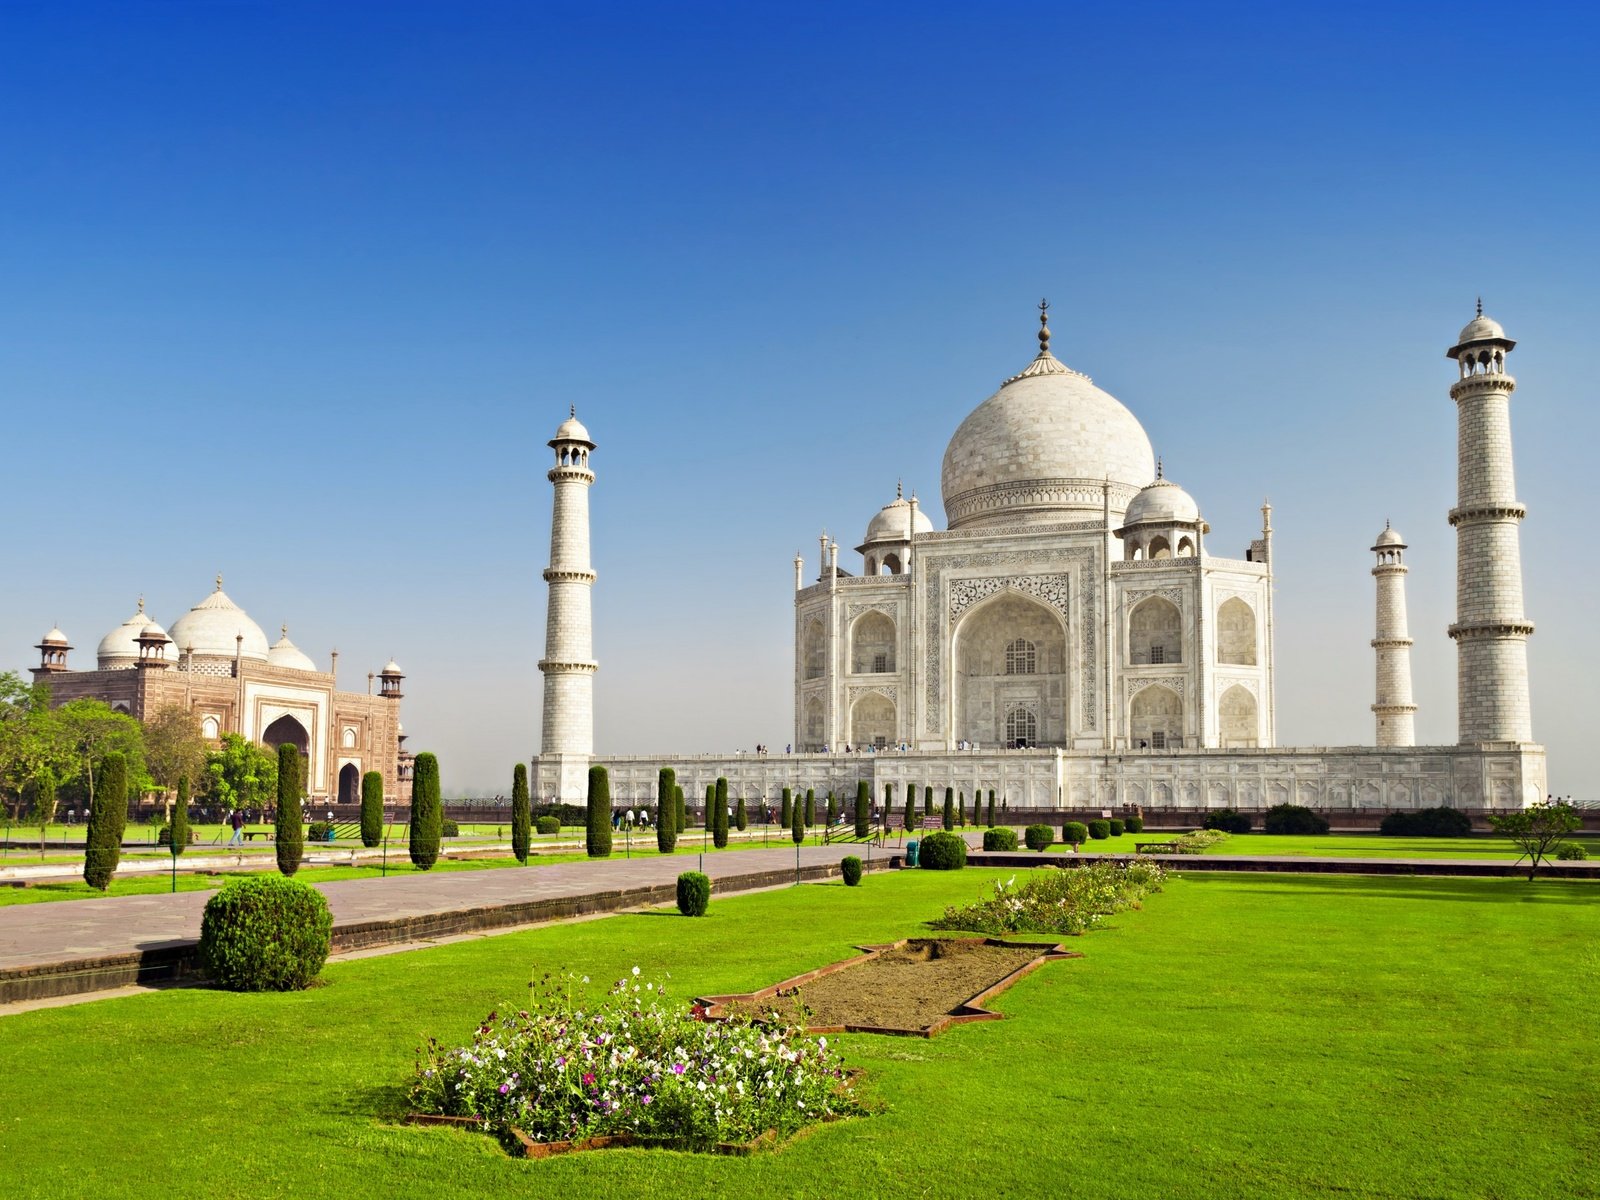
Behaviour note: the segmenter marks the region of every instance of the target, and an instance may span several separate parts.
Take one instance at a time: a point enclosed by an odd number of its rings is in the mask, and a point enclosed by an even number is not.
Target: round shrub
[[[1095,840],[1107,840],[1111,835],[1111,821],[1104,819],[1092,819],[1087,824],[1087,829],[1090,837]]]
[[[1043,824],[1034,824],[1026,827],[1024,831],[1024,844],[1030,849],[1036,851],[1044,851],[1054,840],[1054,833],[1050,826]]]
[[[1113,837],[1119,837],[1123,835],[1126,827],[1125,823],[1122,819],[1112,818],[1109,822],[1110,835]]]
[[[707,910],[711,891],[711,881],[704,873],[690,870],[679,875],[676,888],[676,903],[681,914],[692,917],[703,916]]]
[[[928,834],[922,840],[920,852],[920,867],[932,870],[953,870],[963,868],[966,864],[967,848],[964,839],[953,833],[940,830]]]
[[[855,887],[860,884],[863,871],[863,865],[861,859],[857,856],[852,855],[844,857],[841,861],[841,875],[846,886]]]
[[[1138,834],[1143,832],[1144,828],[1144,822],[1142,817],[1127,817],[1124,822],[1126,832],[1133,834]]]
[[[223,987],[238,991],[287,991],[307,988],[320,972],[330,950],[332,919],[325,898],[314,887],[287,877],[263,874],[230,882],[208,901],[203,914],[199,950],[203,971]]]
[[[1252,820],[1249,814],[1240,813],[1232,809],[1225,808],[1209,812],[1205,819],[1203,827],[1209,830],[1217,830],[1228,833],[1239,834],[1251,832]]]
[[[1307,807],[1286,803],[1273,806],[1267,810],[1263,824],[1264,833],[1272,834],[1328,834],[1330,826],[1327,818]]]
[[[329,822],[320,820],[309,823],[306,833],[306,839],[312,842],[333,842],[334,826]]]
[[[1555,856],[1558,861],[1583,861],[1588,859],[1588,853],[1582,845],[1568,842],[1558,847]]]
[[[1471,819],[1465,814],[1448,806],[1427,809],[1398,811],[1387,813],[1380,824],[1380,833],[1391,836],[1465,837],[1472,833]]]
[[[1082,822],[1076,821],[1070,821],[1063,824],[1062,834],[1064,842],[1075,847],[1083,844],[1088,840],[1089,834],[1088,826]]]
[[[441,818],[441,836],[452,838],[459,836],[459,825],[455,820],[448,818]]]
[[[539,835],[554,835],[560,832],[560,822],[558,818],[552,815],[538,817],[535,826]]]
[[[1018,839],[1015,830],[1010,828],[997,827],[986,830],[983,835],[983,850],[988,851],[1015,851],[1018,847]]]

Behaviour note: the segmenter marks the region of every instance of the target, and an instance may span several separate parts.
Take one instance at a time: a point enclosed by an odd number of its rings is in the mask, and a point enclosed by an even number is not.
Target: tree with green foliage
[[[423,871],[430,870],[437,862],[443,830],[443,820],[439,763],[434,753],[422,752],[414,759],[412,795],[408,833],[408,849],[411,862]]]
[[[807,789],[804,807],[804,824],[808,829],[816,825],[815,794],[814,789]]]
[[[837,803],[834,794],[831,790],[827,794],[825,808],[825,822],[827,827],[831,828],[837,821],[838,814]]]
[[[724,777],[718,777],[715,783],[713,797],[714,812],[712,826],[713,844],[718,848],[724,848],[728,845],[729,826],[728,780]]]
[[[735,821],[736,827],[740,832],[746,831],[748,824],[748,816],[745,799],[742,795],[737,801]]]
[[[33,803],[31,811],[33,822],[39,829],[41,859],[45,856],[48,826],[54,821],[57,805],[57,791],[54,775],[47,770],[37,780],[33,789]]]
[[[514,765],[512,791],[511,838],[513,855],[520,864],[526,865],[529,857],[531,838],[531,802],[528,779],[527,765],[519,761]]]
[[[676,784],[673,790],[676,813],[676,832],[679,836],[687,830],[687,818],[685,798],[682,784]]]
[[[871,835],[870,787],[866,780],[859,780],[854,815],[855,833],[857,838],[865,838]],[[889,790],[886,794],[886,802],[892,802],[892,785],[888,785]]]
[[[376,848],[383,841],[384,811],[384,786],[382,774],[377,771],[368,771],[363,775],[360,814],[360,835],[364,848]]]
[[[125,713],[116,711],[102,701],[91,699],[70,700],[53,711],[52,722],[56,727],[52,740],[58,752],[69,757],[72,765],[69,771],[57,772],[58,783],[82,779],[91,805],[93,800],[97,772],[105,757],[112,753],[120,754],[123,760],[125,784],[123,802],[134,799],[146,780],[143,729],[138,721]]]
[[[708,832],[713,832],[715,823],[716,787],[715,782],[707,784],[703,815],[704,828]]]
[[[675,770],[670,767],[661,767],[658,773],[657,803],[655,816],[658,851],[662,854],[674,853],[678,833],[677,788]]]
[[[924,790],[923,813],[923,818],[931,818],[933,815],[933,786],[927,785]]]
[[[786,828],[791,825],[793,801],[791,788],[783,787],[781,797],[780,824]]]
[[[804,813],[803,804],[797,801],[793,807],[790,829],[793,842],[797,847],[805,840],[806,832],[804,821]]]
[[[301,865],[304,851],[304,827],[302,821],[304,759],[298,747],[289,742],[278,746],[277,767],[277,799],[275,819],[275,843],[278,868],[285,877],[292,877]]]
[[[120,751],[111,751],[99,763],[99,785],[90,804],[88,827],[86,831],[84,874],[85,882],[93,889],[106,891],[119,863],[121,842],[127,815],[127,763]]]
[[[208,754],[206,762],[207,796],[226,811],[263,809],[277,791],[277,760],[262,747],[237,733],[223,733],[217,749]]]
[[[916,787],[912,785],[907,788],[907,796],[905,804],[904,827],[908,832],[916,829],[919,823],[915,800]]]
[[[991,789],[988,794],[987,811],[987,819],[986,824],[990,827],[994,827],[996,814],[995,809],[995,791]]]
[[[586,818],[586,852],[589,858],[608,858],[612,850],[612,812],[607,769],[601,764],[591,766],[588,775]]]
[[[172,856],[182,855],[190,840],[189,802],[190,792],[188,776],[179,776],[176,786],[176,797],[173,809],[169,833]]]
[[[49,687],[42,682],[26,683],[14,672],[0,673],[0,787],[5,793],[9,813],[21,818],[24,794],[39,783],[45,775],[70,770],[76,763],[67,761],[58,724],[51,709]]]
[[[952,831],[955,827],[954,798],[954,788],[946,787],[942,813],[942,826],[945,831]]]
[[[1571,805],[1564,802],[1541,801],[1524,809],[1501,815],[1490,814],[1487,819],[1493,831],[1510,839],[1529,860],[1528,880],[1532,882],[1542,861],[1551,855],[1561,843],[1581,826],[1581,817]]]
[[[961,827],[965,827],[966,821],[966,815],[964,795],[964,791],[957,794],[955,809],[955,820],[957,825]]]
[[[198,712],[176,705],[170,705],[160,709],[144,722],[143,732],[146,765],[154,783],[163,790],[175,789],[179,778],[199,779],[205,770],[207,755],[207,744],[202,734]]]
[[[982,791],[975,791],[974,801],[971,819],[971,824],[976,827],[982,825]]]

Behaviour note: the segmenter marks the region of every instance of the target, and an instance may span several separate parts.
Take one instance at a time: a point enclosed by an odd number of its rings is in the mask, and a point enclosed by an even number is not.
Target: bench
[[[270,840],[274,839],[275,835],[274,831],[270,830],[247,830],[243,830],[243,836],[245,841],[251,841],[258,837],[264,838]]]
[[[1162,841],[1158,842],[1136,842],[1135,849],[1137,854],[1152,853],[1163,853],[1176,854],[1181,852],[1179,843],[1175,841]]]

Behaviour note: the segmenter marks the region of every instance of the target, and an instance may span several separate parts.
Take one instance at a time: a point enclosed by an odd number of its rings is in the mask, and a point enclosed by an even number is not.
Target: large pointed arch
[[[881,692],[874,690],[861,694],[851,706],[849,743],[857,747],[874,746],[884,748],[897,742],[897,712],[895,702]]]
[[[1000,747],[1007,743],[1008,716],[1023,707],[1034,714],[1036,734],[1029,744],[1060,745],[1067,741],[1070,706],[1068,626],[1060,611],[1032,596],[1006,587],[967,609],[952,634],[950,734],[952,741]]]

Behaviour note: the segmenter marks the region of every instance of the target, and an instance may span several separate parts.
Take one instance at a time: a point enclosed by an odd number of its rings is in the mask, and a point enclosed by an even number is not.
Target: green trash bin
[[[911,840],[906,843],[906,865],[909,867],[919,867],[920,840]]]

